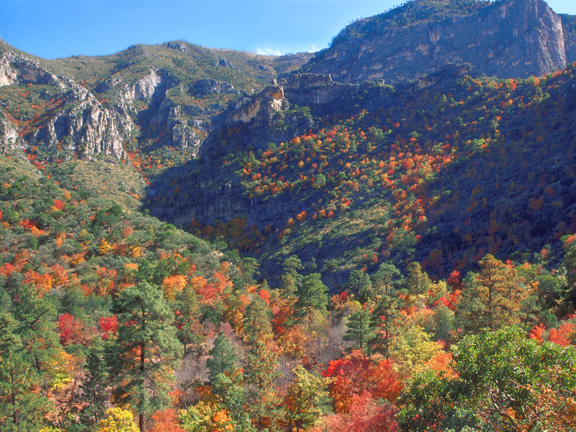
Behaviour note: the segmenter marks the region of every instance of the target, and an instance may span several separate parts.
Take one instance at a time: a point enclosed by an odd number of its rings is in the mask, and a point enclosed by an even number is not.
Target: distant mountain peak
[[[334,40],[330,48],[319,53],[306,67],[306,71],[318,73],[330,73],[336,81],[355,83],[368,80],[384,80],[391,84],[415,80],[450,63],[469,63],[477,73],[504,78],[524,78],[532,75],[539,76],[564,68],[573,58],[576,36],[572,33],[563,31],[563,20],[542,0],[505,0],[494,2],[474,0],[413,0],[403,6],[373,17],[360,20],[346,27]]]

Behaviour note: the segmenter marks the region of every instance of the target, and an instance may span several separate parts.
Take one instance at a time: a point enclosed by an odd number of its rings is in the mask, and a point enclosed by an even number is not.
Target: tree
[[[325,422],[328,428],[332,432],[365,432],[369,431],[388,432],[398,432],[398,426],[394,416],[397,411],[392,404],[381,404],[377,403],[369,392],[365,391],[360,395],[353,394],[349,412],[345,413],[339,413],[329,416]]]
[[[110,374],[116,378],[117,385],[115,392],[120,399],[129,402],[139,415],[139,430],[145,431],[145,416],[170,404],[168,384],[172,377],[172,370],[179,365],[179,360],[183,353],[182,346],[176,336],[176,329],[173,325],[174,315],[163,297],[161,290],[145,282],[141,282],[122,291],[114,302],[113,311],[118,318],[119,324],[116,338],[110,346],[108,352],[108,361],[111,366]]]
[[[371,298],[373,293],[372,288],[372,283],[367,273],[362,270],[353,270],[350,274],[347,286],[349,292],[356,295],[359,301],[363,304],[370,298]]]
[[[552,343],[544,342],[540,345],[534,340],[528,339],[523,331],[516,327],[505,327],[499,330],[464,337],[454,350],[453,375],[434,374],[430,372],[416,376],[408,384],[400,399],[400,404],[404,406],[398,417],[400,425],[411,431],[450,430],[503,430],[508,431],[571,430],[565,425],[576,424],[576,405],[573,400],[576,393],[576,356],[573,350],[568,350]]]
[[[301,287],[303,277],[300,275],[299,271],[303,269],[301,261],[297,256],[290,256],[284,260],[283,267],[283,272],[281,278],[281,288],[282,296],[290,298],[294,297]]]
[[[292,431],[297,432],[304,431],[315,423],[322,413],[320,406],[322,399],[328,396],[325,383],[323,379],[310,373],[300,365],[293,370],[295,379],[288,388],[287,393],[284,399],[285,415],[283,421],[288,431]]]
[[[253,422],[258,430],[262,430],[275,421],[276,414],[274,408],[278,403],[276,389],[276,382],[280,375],[279,364],[277,355],[266,341],[261,338],[255,340],[247,356],[245,368],[245,382],[247,386],[247,397],[249,412],[252,416]]]
[[[38,430],[45,422],[45,417],[53,406],[48,399],[40,393],[40,386],[43,380],[41,374],[30,361],[31,359],[26,353],[19,337],[14,332],[18,325],[9,314],[0,314],[0,431],[23,432],[31,430]]]
[[[368,308],[361,308],[354,312],[348,317],[347,324],[347,330],[343,340],[352,341],[356,344],[354,346],[359,348],[361,352],[366,349],[375,336],[371,327],[371,315]]]
[[[109,377],[108,372],[109,368],[104,358],[101,347],[94,347],[88,356],[85,367],[86,371],[86,376],[81,386],[81,399],[86,404],[79,413],[81,423],[88,426],[97,424],[104,416],[106,411],[106,407],[109,401],[108,380]]]
[[[268,306],[261,296],[256,295],[246,309],[244,316],[244,338],[250,344],[259,339],[268,339],[272,337],[272,327],[270,322],[271,314],[270,310]]]
[[[323,372],[323,376],[330,378],[328,385],[334,404],[334,411],[346,413],[350,410],[354,395],[361,395],[364,391],[368,391],[376,398],[381,398],[394,403],[402,388],[398,373],[394,369],[394,365],[391,360],[383,359],[377,356],[367,357],[358,350],[353,350],[350,354],[341,359],[330,361],[328,368]]]
[[[247,394],[247,390],[244,384],[244,375],[241,370],[236,369],[227,375],[221,374],[216,376],[212,384],[213,390],[218,399],[220,404],[226,408],[230,415],[234,423],[235,430],[239,432],[249,432],[253,431],[251,418],[246,410]]]
[[[217,375],[229,372],[233,369],[236,363],[237,359],[236,351],[228,339],[223,332],[220,332],[215,340],[213,349],[209,353],[212,357],[207,360],[207,366],[209,370],[209,377],[211,382],[213,382]]]
[[[300,291],[297,304],[298,308],[296,308],[304,313],[310,314],[313,310],[326,311],[328,300],[328,294],[327,296],[328,289],[321,280],[321,275],[318,273],[313,273],[304,277]]]
[[[385,262],[381,264],[376,272],[370,276],[373,288],[376,294],[382,294],[389,295],[401,285],[403,281],[402,273],[393,264]]]
[[[178,418],[176,409],[172,408],[168,408],[162,411],[158,411],[152,415],[152,419],[154,423],[153,427],[149,432],[185,432],[179,425]]]
[[[408,276],[405,281],[405,283],[409,293],[413,295],[423,295],[427,294],[432,287],[432,283],[430,279],[426,273],[422,269],[419,263],[413,262],[408,265]]]
[[[37,370],[41,371],[46,369],[49,362],[54,355],[56,347],[59,346],[54,324],[56,313],[54,306],[47,297],[40,297],[34,288],[28,285],[23,284],[19,286],[18,295],[18,301],[14,301],[13,312],[13,316],[17,324],[13,332],[19,336],[22,343],[23,350],[22,354],[27,357]]]
[[[508,265],[498,260],[491,255],[487,255],[480,262],[480,273],[469,273],[464,282],[464,288],[462,298],[458,306],[459,325],[467,331],[477,331],[485,327],[493,329],[501,328],[505,326],[520,323],[522,303],[532,292],[533,288],[525,285],[524,279],[512,265]]]
[[[100,422],[98,432],[138,432],[138,427],[134,422],[132,413],[119,407],[107,409],[106,418]]]

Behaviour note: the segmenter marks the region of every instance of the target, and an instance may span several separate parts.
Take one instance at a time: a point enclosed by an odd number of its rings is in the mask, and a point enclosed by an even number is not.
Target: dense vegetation
[[[503,262],[487,254],[465,278],[454,270],[448,279],[433,281],[415,261],[402,271],[389,262],[382,262],[370,276],[364,270],[353,270],[343,292],[331,295],[318,273],[303,274],[302,262],[294,255],[284,260],[279,289],[254,281],[257,262],[219,249],[177,229],[81,186],[71,190],[28,165],[2,157],[0,208],[1,215],[0,266],[1,303],[0,422],[3,430],[122,431],[142,429],[158,431],[343,430],[441,430],[465,428],[516,430],[534,426],[568,431],[576,419],[573,405],[575,354],[571,347],[575,332],[574,301],[575,236],[565,236],[562,268],[552,268],[545,248],[532,262]]]
[[[574,232],[573,142],[575,132],[572,125],[574,66],[552,76],[522,80],[499,80],[461,75],[420,91],[399,90],[387,98],[374,102],[368,94],[356,115],[318,115],[312,112],[315,128],[289,141],[274,143],[262,150],[242,144],[234,146],[236,135],[245,131],[235,126],[220,132],[218,143],[199,161],[192,161],[183,169],[167,170],[152,186],[163,192],[147,198],[152,211],[171,219],[167,209],[177,208],[185,214],[187,208],[200,208],[190,228],[197,234],[212,240],[223,238],[234,248],[263,260],[263,273],[275,287],[282,261],[295,253],[309,271],[319,271],[336,287],[342,287],[352,269],[365,269],[372,274],[381,262],[391,261],[401,269],[415,259],[436,277],[447,277],[453,269],[468,270],[488,252],[503,259],[525,259],[547,247],[555,260],[561,251],[560,237]],[[243,196],[246,201],[255,200],[263,211],[251,217],[248,210],[232,219],[209,220],[201,217],[205,199],[220,191],[226,192],[231,179],[236,188],[234,197]],[[212,172],[210,178],[203,177],[204,172]]]
[[[123,144],[126,158],[72,152],[65,141],[52,146],[26,145],[55,116],[79,102],[70,95],[78,88],[24,81],[0,87],[0,121],[7,118],[20,138],[14,145],[2,144],[0,159],[0,431],[84,432],[166,432],[563,431],[576,430],[576,303],[575,64],[547,77],[500,80],[449,70],[397,88],[374,83],[357,86],[326,84],[325,93],[343,91],[334,104],[296,104],[287,97],[280,110],[248,123],[226,123],[221,116],[230,105],[265,87],[273,77],[296,68],[303,59],[297,55],[274,59],[174,42],[155,47],[136,46],[114,56],[40,61],[40,65],[94,93],[98,103],[120,116],[128,112],[136,127]],[[489,2],[422,0],[375,18],[402,26],[451,13],[464,15],[491,6]],[[195,149],[175,146],[167,112],[179,112],[205,146],[197,159]],[[149,97],[125,99],[126,89],[153,71],[165,85]],[[230,218],[214,218],[218,204],[230,213]],[[370,19],[351,27],[370,32]]]

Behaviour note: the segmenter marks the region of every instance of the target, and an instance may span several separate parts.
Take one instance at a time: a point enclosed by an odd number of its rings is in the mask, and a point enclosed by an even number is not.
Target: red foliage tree
[[[402,388],[399,375],[393,369],[392,360],[386,359],[365,357],[361,351],[355,349],[347,356],[338,360],[331,361],[323,375],[334,379],[329,385],[330,393],[334,401],[335,412],[349,412],[354,396],[362,395],[366,391],[370,392],[375,398],[381,398],[393,402],[398,396]]]
[[[108,317],[101,317],[99,321],[99,325],[101,329],[104,332],[103,339],[108,340],[110,336],[114,336],[118,328],[118,324],[117,317],[113,315],[114,316]]]
[[[161,411],[158,411],[152,415],[153,427],[148,432],[184,432],[184,430],[179,426],[178,422],[178,418],[177,411],[173,408],[169,408]]]
[[[63,346],[71,344],[75,344],[82,343],[83,339],[82,330],[83,326],[83,322],[81,320],[77,320],[70,314],[66,313],[59,316],[58,319],[58,327],[60,334],[60,341]]]
[[[391,404],[378,405],[369,392],[364,391],[361,395],[354,395],[352,401],[349,412],[345,414],[341,413],[330,416],[327,420],[328,427],[331,432],[365,432],[369,431],[390,432],[398,432],[398,425],[394,418],[396,410]]]

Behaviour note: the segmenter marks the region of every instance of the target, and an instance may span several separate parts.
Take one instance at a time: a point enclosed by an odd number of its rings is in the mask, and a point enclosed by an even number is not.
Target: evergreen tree
[[[105,417],[107,407],[109,402],[108,381],[109,376],[108,371],[108,366],[104,358],[103,352],[96,346],[88,356],[86,362],[86,376],[81,386],[81,400],[87,404],[80,412],[80,423],[87,426],[91,426],[95,425]]]
[[[432,283],[430,279],[426,273],[422,269],[420,264],[416,262],[408,264],[408,276],[405,282],[407,289],[409,294],[414,295],[422,295],[427,293],[432,287]]]
[[[308,430],[322,414],[320,407],[323,398],[327,398],[328,394],[325,382],[320,378],[310,373],[300,365],[293,370],[295,379],[288,388],[284,403],[286,409],[283,421],[288,431],[296,431],[296,432]]]
[[[270,323],[271,313],[269,308],[265,301],[258,295],[256,295],[246,309],[244,316],[244,339],[251,345],[256,339],[267,339],[271,337],[272,333],[272,328]]]
[[[281,376],[277,355],[267,342],[261,338],[255,340],[247,356],[245,370],[245,380],[247,387],[247,395],[249,411],[258,430],[263,430],[265,426],[275,422],[277,415],[275,407],[279,404],[276,389],[276,380]]]
[[[372,275],[372,279],[375,295],[373,302],[374,306],[372,324],[374,333],[378,335],[374,340],[374,349],[383,354],[387,360],[390,354],[390,343],[396,332],[395,321],[400,315],[399,311],[400,307],[397,288],[401,286],[403,282],[403,278],[401,272],[392,264],[386,263],[382,263],[377,272]]]
[[[171,370],[179,366],[179,360],[183,353],[182,346],[176,336],[176,330],[173,325],[174,315],[163,297],[160,289],[152,286],[144,282],[123,290],[115,300],[113,311],[118,318],[119,325],[116,338],[108,351],[108,360],[111,366],[111,375],[115,377],[118,384],[115,391],[119,399],[130,403],[139,415],[139,429],[145,431],[145,416],[170,404],[168,384],[172,377]]]
[[[305,313],[309,314],[314,310],[323,312],[326,311],[328,300],[328,289],[321,279],[321,275],[318,273],[312,273],[312,274],[305,276],[303,280],[297,304],[299,310]]]
[[[31,361],[32,359],[24,349],[20,338],[15,332],[19,324],[8,314],[0,314],[0,431],[23,432],[34,430],[39,430],[44,423],[45,415],[51,410],[52,405],[46,397],[37,391],[43,380],[42,375]]]
[[[235,425],[235,431],[240,432],[250,432],[254,431],[251,419],[246,409],[247,393],[244,383],[244,375],[240,370],[236,369],[228,375],[222,374],[217,375],[213,381],[213,390],[220,402],[230,413]]]
[[[373,289],[376,295],[389,295],[399,287],[403,282],[403,277],[401,272],[397,268],[397,267],[390,263],[382,263],[377,271],[371,275],[371,280]]]
[[[366,349],[375,336],[371,326],[371,316],[369,310],[366,308],[361,308],[354,312],[348,317],[347,326],[348,328],[344,336],[344,340],[348,341],[352,341],[356,344],[354,346],[359,348],[362,352]]]
[[[480,262],[481,269],[479,273],[470,272],[465,279],[462,299],[458,305],[458,311],[459,327],[463,328],[468,331],[478,331],[483,328],[497,329],[512,324],[518,324],[522,317],[522,305],[525,299],[533,293],[533,288],[525,285],[523,278],[513,266],[509,266],[491,255],[487,255]]]
[[[28,285],[22,284],[19,289],[18,300],[13,306],[13,313],[15,321],[18,323],[14,331],[20,338],[24,349],[24,355],[29,358],[38,371],[45,370],[50,359],[54,357],[56,348],[59,344],[54,324],[56,316],[56,312],[53,305],[47,297],[40,298],[35,288]]]
[[[283,273],[281,277],[281,283],[280,287],[283,297],[293,298],[301,287],[303,276],[298,272],[303,269],[303,266],[300,259],[295,256],[291,256],[286,258],[283,264]]]
[[[231,371],[234,367],[237,360],[237,357],[235,349],[223,332],[220,332],[217,337],[214,343],[214,346],[209,353],[212,357],[207,360],[207,366],[209,370],[209,378],[212,383],[218,375]]]
[[[350,274],[348,282],[347,287],[350,293],[354,294],[362,304],[372,297],[373,292],[372,287],[372,283],[367,273],[361,270],[353,270]]]

